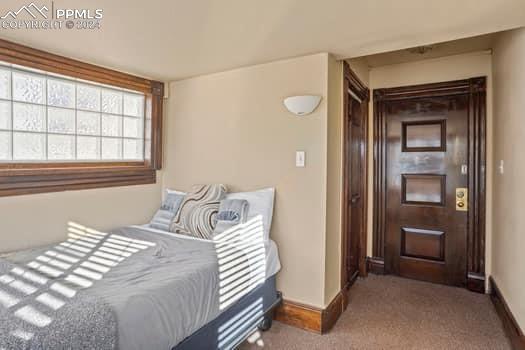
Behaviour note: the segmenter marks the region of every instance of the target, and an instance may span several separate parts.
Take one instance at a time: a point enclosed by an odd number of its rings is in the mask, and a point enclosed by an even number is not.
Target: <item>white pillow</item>
[[[169,193],[173,193],[181,195],[185,195],[188,193],[181,191],[169,189],[166,189],[166,192]]]
[[[259,215],[262,215],[264,240],[267,241],[270,239],[270,230],[272,221],[275,191],[273,187],[259,190],[250,192],[244,192],[230,193],[226,194],[225,199],[242,199],[247,200],[249,204],[247,222]]]

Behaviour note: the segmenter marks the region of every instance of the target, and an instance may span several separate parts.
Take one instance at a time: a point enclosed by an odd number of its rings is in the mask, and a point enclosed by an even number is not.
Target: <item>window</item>
[[[0,196],[63,190],[151,183],[155,183],[155,171],[161,168],[161,133],[163,84],[69,59],[0,40]]]
[[[59,77],[41,72],[36,72],[0,65],[0,161],[28,162],[33,161],[53,162],[60,161],[89,161],[144,160],[145,94]]]

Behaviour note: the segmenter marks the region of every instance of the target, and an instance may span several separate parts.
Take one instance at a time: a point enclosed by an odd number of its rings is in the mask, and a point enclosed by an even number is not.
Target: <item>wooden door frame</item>
[[[420,97],[432,97],[469,94],[468,141],[468,161],[469,177],[468,181],[469,195],[469,206],[467,226],[467,266],[466,287],[470,290],[478,292],[485,292],[485,207],[486,181],[486,77],[478,77],[469,79],[439,83],[381,89],[374,90],[373,96],[374,110],[374,137],[373,226],[373,257],[369,258],[369,267],[373,272],[384,273],[385,240],[386,222],[386,125],[385,102]]]
[[[342,237],[341,242],[341,287],[343,291],[347,291],[354,281],[348,281],[347,271],[348,257],[347,244],[348,246],[348,231],[351,221],[349,214],[349,203],[351,196],[349,184],[348,163],[350,159],[346,145],[349,138],[347,131],[349,126],[348,115],[348,105],[347,94],[350,92],[362,100],[362,110],[363,116],[362,120],[364,141],[361,150],[361,161],[362,167],[360,176],[363,180],[362,185],[362,195],[363,214],[361,220],[361,230],[359,240],[359,275],[363,277],[367,275],[366,263],[367,241],[367,226],[368,188],[367,184],[368,166],[368,123],[370,94],[369,90],[349,67],[348,63],[343,62],[343,126],[342,130],[343,150],[342,158],[343,162],[342,169],[342,212],[341,233]]]

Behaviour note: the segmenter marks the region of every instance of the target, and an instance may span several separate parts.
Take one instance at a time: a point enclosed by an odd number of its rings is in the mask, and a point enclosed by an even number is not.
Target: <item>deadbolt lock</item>
[[[461,211],[468,211],[468,189],[466,188],[456,188],[456,210]]]

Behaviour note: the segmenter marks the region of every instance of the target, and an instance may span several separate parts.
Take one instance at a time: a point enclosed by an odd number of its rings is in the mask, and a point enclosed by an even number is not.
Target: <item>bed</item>
[[[277,247],[273,241],[254,238],[258,228],[258,222],[247,222],[235,233],[229,233],[213,241],[205,240],[154,229],[144,226],[129,226],[105,233],[74,223],[69,224],[67,240],[57,245],[10,254],[0,260],[0,349],[53,349],[57,348],[80,349],[231,349],[244,340],[258,325],[267,329],[271,324],[271,312],[282,299],[275,286],[275,275],[280,269]],[[251,239],[245,239],[239,232],[248,234]]]

